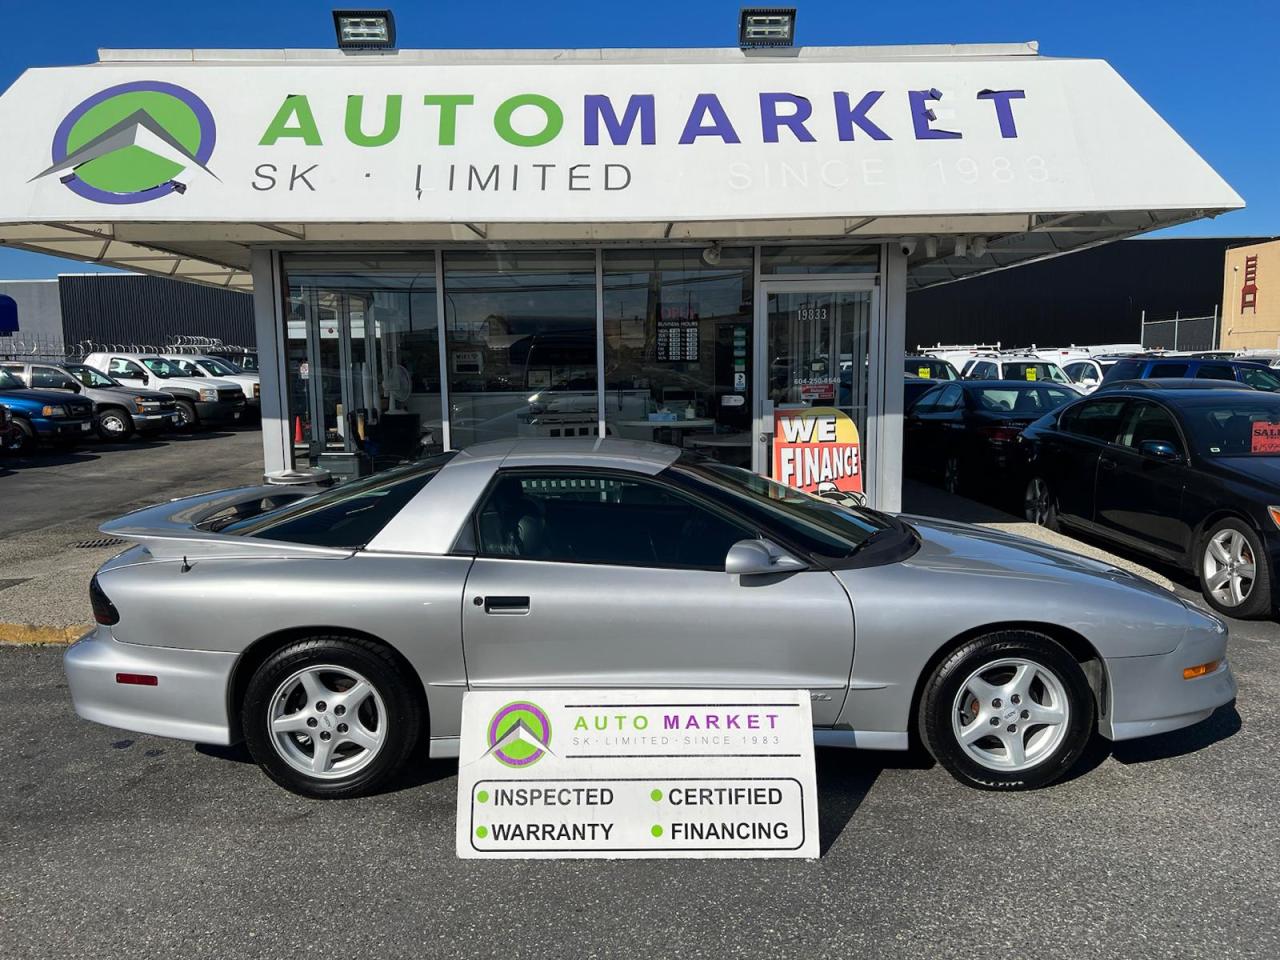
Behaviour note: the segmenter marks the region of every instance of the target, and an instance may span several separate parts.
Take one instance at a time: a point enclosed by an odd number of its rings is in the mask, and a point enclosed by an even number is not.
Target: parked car
[[[906,474],[938,483],[950,493],[983,492],[1004,496],[1012,446],[1022,429],[1046,413],[1078,397],[1074,390],[1047,382],[967,380],[933,387],[908,407],[904,419],[904,469]]]
[[[10,454],[10,448],[16,445],[16,437],[14,433],[13,421],[7,407],[0,403],[0,459]]]
[[[11,421],[7,441],[10,453],[31,454],[41,442],[67,447],[73,447],[92,434],[94,423],[93,402],[63,392],[28,389],[24,383],[7,370],[0,369],[0,404],[8,409]]]
[[[1089,393],[1098,388],[1108,371],[1120,360],[1126,358],[1110,356],[1098,356],[1079,359],[1063,365],[1063,370],[1076,386],[1084,393]]]
[[[904,381],[904,398],[903,403],[904,409],[909,407],[917,398],[937,385],[938,381],[909,376],[905,376]],[[842,399],[844,395],[844,386],[842,382]],[[848,392],[851,397],[851,388]]]
[[[907,376],[926,380],[951,381],[959,379],[959,372],[948,361],[939,358],[917,355],[913,356],[909,355],[905,358],[904,369]]]
[[[80,395],[94,403],[95,425],[98,435],[107,441],[125,441],[136,433],[146,435],[174,429],[180,424],[174,397],[170,394],[127,387],[103,373],[83,364],[42,362],[24,363],[10,361],[0,363],[0,367],[12,373],[30,387]]]
[[[227,745],[244,739],[254,758],[279,785],[315,797],[348,797],[369,791],[401,769],[421,738],[436,756],[456,756],[463,692],[474,689],[706,687],[810,689],[817,735],[825,744],[906,750],[917,730],[925,747],[960,781],[986,789],[1017,790],[1048,784],[1071,769],[1095,731],[1116,741],[1196,724],[1235,696],[1224,622],[1150,583],[1102,563],[996,531],[837,505],[672,447],[624,440],[529,440],[485,443],[342,485],[261,513],[281,487],[246,488],[179,500],[128,515],[101,528],[138,544],[107,562],[89,585],[97,628],[67,651],[65,665],[75,709],[84,718],[145,733]]]
[[[1052,382],[1070,388],[1077,393],[1081,392],[1063,370],[1055,363],[1030,356],[1015,356],[1002,355],[972,360],[962,371],[962,378],[973,380],[1019,380],[1033,382]]]
[[[1210,379],[1167,378],[1146,379],[1115,381],[1100,387],[1098,392],[1161,390],[1210,389],[1216,390],[1229,389],[1248,391],[1255,390],[1249,384],[1237,381]]]
[[[109,375],[114,379],[133,385],[148,387],[174,396],[182,428],[196,429],[203,425],[235,422],[241,420],[245,407],[245,396],[240,387],[232,382],[214,378],[185,376],[179,367],[158,354],[102,352],[88,354],[85,364]]]
[[[202,376],[230,381],[240,387],[246,398],[246,412],[256,416],[260,416],[260,379],[258,373],[247,373],[228,361],[213,356],[182,354],[164,354],[165,358],[176,364],[185,376],[196,378]]]
[[[1217,389],[1106,390],[1067,406],[1028,427],[1021,439],[1026,465],[1025,518],[1049,527],[1070,526],[1159,558],[1198,575],[1206,601],[1218,610],[1240,618],[1270,615],[1277,593],[1273,586],[1280,545],[1280,396],[1228,386]]]
[[[1260,390],[1280,392],[1280,375],[1260,362],[1177,356],[1127,358],[1117,361],[1106,373],[1102,381],[1104,385],[1123,380],[1176,378],[1238,381]]]
[[[209,348],[205,354],[233,364],[241,372],[259,374],[259,364],[258,353],[254,350],[225,346]]]

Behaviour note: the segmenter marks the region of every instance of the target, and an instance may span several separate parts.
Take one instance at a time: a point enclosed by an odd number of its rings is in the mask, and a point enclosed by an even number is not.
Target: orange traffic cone
[[[295,416],[294,443],[300,445],[304,443],[304,438],[302,424],[300,416]]]

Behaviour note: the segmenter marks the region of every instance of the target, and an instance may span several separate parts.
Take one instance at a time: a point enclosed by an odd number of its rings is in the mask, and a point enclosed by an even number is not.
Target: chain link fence
[[[1158,349],[1186,352],[1201,352],[1217,350],[1219,317],[1215,314],[1208,316],[1182,318],[1177,316],[1171,319],[1159,320],[1147,320],[1143,315],[1141,343],[1145,350]]]

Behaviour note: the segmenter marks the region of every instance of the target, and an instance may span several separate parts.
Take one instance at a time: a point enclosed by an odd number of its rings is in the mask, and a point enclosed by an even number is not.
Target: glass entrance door
[[[756,402],[757,446],[753,463],[757,471],[802,489],[837,489],[869,495],[870,483],[866,460],[872,446],[878,362],[872,353],[876,292],[874,286],[854,286],[836,281],[827,283],[766,282],[762,284],[756,374]],[[831,411],[819,417],[804,412]]]

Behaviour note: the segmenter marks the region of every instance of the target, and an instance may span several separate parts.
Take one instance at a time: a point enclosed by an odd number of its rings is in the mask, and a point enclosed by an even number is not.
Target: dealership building
[[[655,438],[770,474],[779,445],[842,444],[835,461],[879,508],[900,507],[906,293],[1238,208],[1242,199],[1102,60],[1043,58],[1031,44],[608,50],[106,50],[95,65],[28,70],[0,99],[7,146],[0,159],[0,243],[251,293],[262,377],[264,452],[267,470],[320,464],[350,473],[381,469],[405,456],[513,436]],[[833,408],[857,430],[780,437],[780,413]]]

